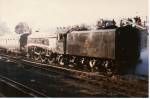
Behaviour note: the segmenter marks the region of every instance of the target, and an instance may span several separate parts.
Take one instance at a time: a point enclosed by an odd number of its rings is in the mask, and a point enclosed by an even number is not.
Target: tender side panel
[[[115,29],[107,30],[91,31],[87,31],[73,32],[69,34],[68,33],[67,40],[67,54],[82,56],[96,57],[101,58],[106,58],[115,59]]]

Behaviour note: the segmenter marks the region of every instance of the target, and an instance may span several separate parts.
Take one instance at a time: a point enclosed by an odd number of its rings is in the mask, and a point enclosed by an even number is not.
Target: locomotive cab
[[[65,30],[61,31],[63,30],[59,31],[57,31],[57,45],[56,43],[57,47],[56,49],[58,53],[62,54],[66,54],[66,50],[67,36],[67,31]]]
[[[64,40],[64,34],[59,33],[57,37],[58,42],[63,42]]]

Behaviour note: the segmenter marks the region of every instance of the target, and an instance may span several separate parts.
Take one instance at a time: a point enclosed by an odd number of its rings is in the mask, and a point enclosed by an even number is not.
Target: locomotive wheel
[[[41,48],[34,47],[32,48],[31,46],[31,53],[33,53],[33,59],[38,62],[42,63],[46,63],[46,50],[45,50]]]
[[[47,58],[48,65],[49,64],[55,63],[54,62],[54,58]]]
[[[37,61],[41,58],[37,55],[34,55],[33,57],[34,61]]]
[[[51,64],[54,63],[54,58],[52,56],[52,51],[48,50],[46,50],[46,53],[45,58],[46,56],[45,60],[47,64]]]
[[[43,57],[44,56],[40,54],[39,57],[39,61],[42,63],[46,63],[46,59],[47,58]]]
[[[49,64],[58,63],[57,61],[57,57],[55,56],[58,56],[51,52],[49,53],[46,55],[45,55],[47,63]]]
[[[69,66],[69,57],[61,55],[59,55],[57,60],[60,65],[63,66]]]
[[[36,54],[35,53],[33,57],[34,61],[38,62],[43,63],[46,61],[46,58],[42,58],[41,52],[39,53],[35,52]]]

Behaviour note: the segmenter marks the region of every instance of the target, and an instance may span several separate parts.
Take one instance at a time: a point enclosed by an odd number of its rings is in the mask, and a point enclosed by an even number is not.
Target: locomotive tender
[[[130,65],[135,63],[138,61],[140,53],[140,33],[139,29],[136,28],[131,26],[132,25],[128,25],[123,27],[118,27],[111,29],[105,29],[89,30],[79,31],[73,30],[59,31],[58,30],[56,34],[45,34],[33,33],[29,35],[28,33],[26,34],[16,34],[12,36],[11,35],[9,36],[5,35],[0,37],[0,45],[1,51],[8,53],[8,51],[12,53],[16,53],[16,51],[19,51],[24,58],[34,61],[39,62],[46,64],[51,64],[53,63],[58,64],[61,66],[66,66],[69,68],[73,68],[83,70],[91,71],[108,72],[112,71],[113,72],[117,70],[118,66]]]

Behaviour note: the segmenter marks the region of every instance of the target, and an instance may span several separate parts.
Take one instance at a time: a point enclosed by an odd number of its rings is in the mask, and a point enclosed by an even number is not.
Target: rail
[[[28,87],[28,86],[22,84],[8,78],[4,76],[0,75],[0,88],[1,86],[0,91],[4,96],[13,97],[13,96],[16,97],[16,96],[19,97],[46,97],[46,95],[33,89]]]
[[[63,74],[64,76],[71,77],[71,78],[83,81],[89,82],[91,84],[98,86],[105,86],[106,90],[108,94],[112,92],[113,92],[121,96],[130,97],[136,96],[143,97],[147,97],[147,87],[144,86],[148,86],[147,83],[149,81],[145,80],[137,80],[129,81],[129,79],[125,79],[124,77],[117,75],[115,75],[111,77],[106,76],[102,75],[94,74],[96,73],[91,73],[75,70],[70,69],[57,66],[53,65],[41,64],[42,63],[33,62],[26,60],[21,60],[21,64],[26,64],[24,65],[29,66],[41,69],[46,71],[53,72],[60,74]],[[140,87],[138,83],[138,82],[142,82],[143,83]],[[129,91],[129,86],[133,86],[132,87]],[[135,90],[138,90],[136,93]],[[140,90],[142,91],[139,91]]]

